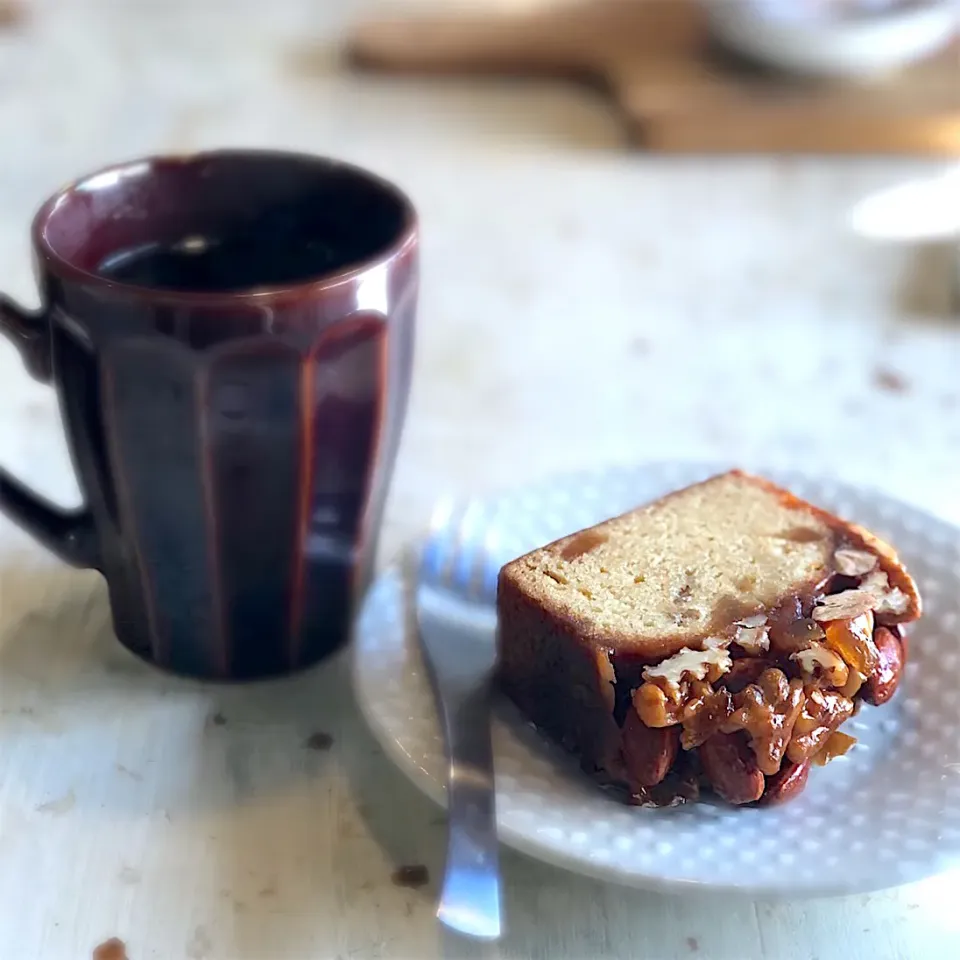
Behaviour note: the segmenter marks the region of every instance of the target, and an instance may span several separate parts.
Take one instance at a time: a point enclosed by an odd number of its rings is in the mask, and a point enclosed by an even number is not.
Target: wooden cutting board
[[[634,141],[647,149],[670,152],[750,152],[960,155],[960,45],[904,73],[867,84],[828,84],[789,78],[745,64],[719,52],[710,41],[701,11],[690,0],[583,0],[512,12],[501,8],[470,12],[373,19],[357,25],[348,41],[348,56],[358,68],[414,73],[490,73],[566,75],[601,81],[622,114]]]

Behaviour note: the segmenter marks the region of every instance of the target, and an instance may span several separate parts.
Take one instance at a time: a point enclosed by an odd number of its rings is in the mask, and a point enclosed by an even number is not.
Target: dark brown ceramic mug
[[[86,508],[63,512],[0,470],[0,508],[69,564],[99,569],[107,580],[116,634],[128,649],[162,667],[200,678],[250,679],[289,672],[313,663],[346,642],[355,605],[370,575],[381,515],[403,425],[410,379],[418,279],[417,225],[413,209],[401,191],[367,172],[325,159],[267,151],[220,151],[183,158],[156,158],[120,165],[80,179],[44,204],[34,221],[33,236],[43,307],[33,315],[0,298],[0,329],[18,345],[31,374],[56,385]]]

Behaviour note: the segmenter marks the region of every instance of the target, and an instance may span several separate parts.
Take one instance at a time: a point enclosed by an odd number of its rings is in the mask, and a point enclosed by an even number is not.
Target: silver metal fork
[[[447,860],[437,916],[444,925],[462,934],[487,940],[497,939],[501,932],[501,899],[491,729],[490,694],[495,661],[495,596],[498,567],[490,526],[484,522],[475,504],[456,511],[447,501],[435,509],[429,533],[421,549],[416,594],[418,631],[442,722],[448,760],[448,839]]]

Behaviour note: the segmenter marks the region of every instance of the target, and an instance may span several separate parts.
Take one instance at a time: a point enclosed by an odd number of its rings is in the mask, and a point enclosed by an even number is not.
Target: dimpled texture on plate
[[[853,751],[824,768],[813,768],[806,791],[795,802],[773,809],[734,808],[707,801],[667,811],[622,806],[580,773],[575,762],[532,729],[511,705],[498,698],[494,728],[499,829],[504,842],[538,858],[572,870],[641,888],[678,889],[690,886],[782,895],[823,895],[880,889],[923,878],[960,863],[960,529],[877,493],[781,470],[760,471],[803,497],[870,528],[894,544],[918,583],[925,602],[925,616],[910,632],[910,658],[901,687],[892,701],[880,709],[867,706],[844,728],[859,739]],[[369,593],[356,632],[354,675],[359,702],[377,738],[400,767],[430,796],[443,803],[445,759],[433,701],[404,600],[405,588],[398,570],[382,574]],[[485,522],[497,528],[498,565],[539,545],[723,470],[724,466],[671,463],[575,475],[478,502]]]

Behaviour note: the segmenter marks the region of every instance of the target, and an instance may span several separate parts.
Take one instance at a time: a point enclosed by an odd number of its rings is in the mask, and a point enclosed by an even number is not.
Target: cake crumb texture
[[[789,590],[808,588],[829,574],[836,535],[824,514],[768,482],[734,471],[671,494],[663,499],[541,548],[506,566],[503,577],[565,619],[579,623],[582,634],[615,641],[619,648],[652,642],[675,649],[695,643],[780,600]]]

